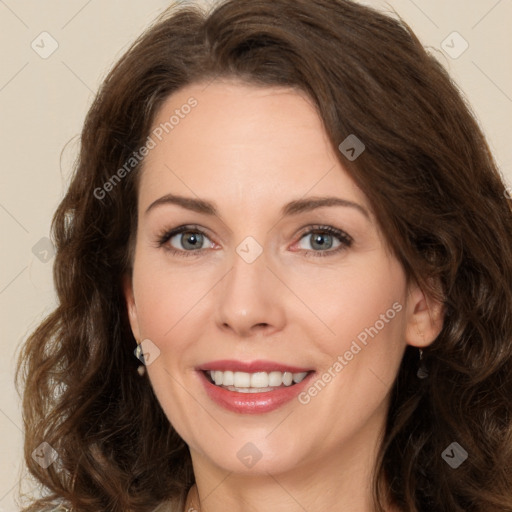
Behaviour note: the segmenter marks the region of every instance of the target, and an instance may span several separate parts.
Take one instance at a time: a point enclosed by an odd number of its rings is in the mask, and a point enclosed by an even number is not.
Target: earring
[[[424,379],[428,377],[428,371],[423,360],[423,350],[419,348],[419,366],[417,372],[417,377],[420,379]]]
[[[142,347],[140,343],[137,343],[137,346],[134,352],[135,356],[141,361],[144,362],[144,359]],[[146,369],[144,364],[138,366],[137,371],[140,377],[144,376]]]

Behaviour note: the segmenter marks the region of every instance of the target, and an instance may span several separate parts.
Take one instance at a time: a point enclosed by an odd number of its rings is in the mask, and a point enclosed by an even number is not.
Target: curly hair
[[[383,512],[383,500],[388,494],[401,510],[413,512],[512,512],[512,207],[502,178],[477,121],[443,66],[426,51],[405,22],[349,0],[226,0],[207,8],[193,4],[172,5],[145,31],[111,69],[86,116],[71,183],[51,222],[56,254],[53,273],[58,305],[26,340],[18,362],[17,385],[23,388],[24,453],[29,471],[46,492],[23,510],[30,512],[63,502],[77,511],[150,511],[166,499],[179,511],[194,480],[189,449],[167,419],[147,379],[137,375],[136,342],[130,329],[122,287],[122,277],[131,274],[137,219],[138,178],[143,159],[108,188],[104,186],[144,144],[158,109],[168,96],[187,85],[232,77],[254,85],[292,87],[306,92],[314,102],[334,149],[351,133],[364,142],[366,151],[354,162],[335,152],[350,176],[367,195],[386,240],[407,273],[430,296],[443,302],[446,314],[441,333],[423,353],[430,377],[417,380],[417,350],[407,346],[392,392],[385,432],[371,483],[376,512]],[[44,469],[30,455],[44,440],[58,453],[58,461]],[[443,451],[456,441],[469,455],[456,470],[443,461]]]

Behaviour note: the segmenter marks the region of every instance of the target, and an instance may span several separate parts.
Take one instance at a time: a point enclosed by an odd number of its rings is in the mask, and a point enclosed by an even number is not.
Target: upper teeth
[[[307,372],[296,373],[275,371],[269,372],[257,372],[253,373],[213,370],[208,372],[216,385],[233,386],[239,388],[257,388],[278,387],[282,385],[289,386],[294,382],[299,383],[306,377]]]

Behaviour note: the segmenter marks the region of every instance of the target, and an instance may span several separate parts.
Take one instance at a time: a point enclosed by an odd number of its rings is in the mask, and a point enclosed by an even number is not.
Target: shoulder
[[[177,510],[170,501],[160,503],[152,512],[177,512]]]

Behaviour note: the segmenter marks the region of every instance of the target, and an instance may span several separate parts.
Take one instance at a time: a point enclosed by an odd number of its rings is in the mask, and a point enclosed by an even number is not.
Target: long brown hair
[[[138,162],[106,190],[105,185],[145,143],[157,111],[167,96],[189,84],[208,81],[217,77],[234,78],[258,85],[295,87],[308,93],[316,105],[334,149],[352,133],[365,144],[365,151],[353,162],[338,151],[339,160],[368,197],[388,244],[407,272],[430,295],[444,302],[446,314],[442,333],[423,353],[429,378],[417,379],[418,351],[407,348],[393,388],[385,435],[377,460],[373,484],[376,511],[382,512],[387,494],[405,512],[512,512],[512,209],[502,179],[477,122],[441,64],[427,52],[404,22],[347,0],[227,0],[208,9],[188,4],[172,6],[141,36],[111,70],[88,112],[81,137],[81,147],[70,186],[54,216],[51,233],[57,250],[53,275],[59,304],[27,340],[19,359],[18,385],[24,384],[25,463],[47,493],[24,510],[32,512],[62,500],[78,511],[149,511],[162,501],[171,499],[179,511],[194,479],[188,448],[166,419],[147,379],[140,379],[121,284],[122,277],[130,272],[136,225]],[[32,459],[32,451],[45,441],[58,453],[58,460],[45,469]],[[443,455],[456,442],[469,456],[456,470]]]

